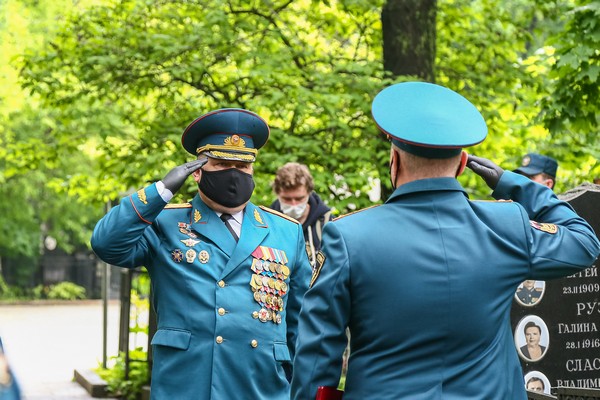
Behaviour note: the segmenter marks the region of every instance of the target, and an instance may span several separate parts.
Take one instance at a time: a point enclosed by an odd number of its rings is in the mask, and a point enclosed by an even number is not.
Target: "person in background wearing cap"
[[[280,167],[273,182],[273,190],[277,196],[277,200],[272,203],[270,207],[287,215],[299,221],[302,225],[306,243],[306,248],[312,267],[316,262],[316,254],[320,249],[323,225],[331,220],[331,210],[314,191],[314,184],[312,175],[306,165],[294,162],[289,162]]]
[[[379,128],[391,138],[390,175],[394,191],[384,204],[343,216],[327,224],[323,233],[323,244],[309,288],[303,300],[294,369],[303,373],[293,375],[292,398],[297,400],[342,398],[337,387],[348,326],[351,334],[351,350],[343,400],[371,399],[460,400],[502,399],[523,400],[527,398],[520,364],[514,344],[509,315],[516,287],[525,279],[548,279],[569,275],[592,265],[600,251],[600,245],[590,225],[549,189],[511,171],[505,171],[487,159],[468,155],[461,148],[481,143],[487,134],[487,127],[477,108],[458,93],[434,84],[407,81],[383,89],[372,102],[372,114]],[[464,169],[466,164],[492,188],[494,198],[514,200],[502,202],[471,201],[456,178]]]
[[[534,153],[529,153],[522,158],[521,164],[514,172],[521,174],[536,182],[553,189],[555,184],[558,165],[557,161],[550,157]]]
[[[253,165],[258,151],[268,139],[269,128],[266,122],[253,112],[241,109],[220,109],[197,118],[185,130],[182,137],[183,147],[197,159],[174,168],[161,180],[125,198],[97,223],[90,242],[96,254],[105,262],[127,268],[145,266],[151,278],[154,308],[157,314],[157,331],[152,339],[153,361],[151,384],[151,399],[229,399],[240,398],[289,399],[289,379],[297,334],[297,321],[302,298],[309,284],[311,269],[306,253],[301,224],[287,216],[249,202],[254,189]],[[167,204],[191,173],[198,186],[198,193],[188,204]]]

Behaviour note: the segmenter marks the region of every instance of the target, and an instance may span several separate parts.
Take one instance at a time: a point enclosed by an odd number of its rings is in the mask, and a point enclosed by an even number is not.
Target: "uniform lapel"
[[[266,223],[265,215],[259,208],[249,202],[245,209],[244,214],[240,239],[232,254],[230,259],[226,265],[221,278],[225,277],[239,266],[243,261],[247,259],[250,255],[262,242],[269,232],[270,229]]]
[[[235,240],[223,222],[214,211],[201,201],[200,197],[197,195],[192,202],[193,208],[191,212],[191,221],[190,221],[192,229],[211,241],[225,253],[228,255],[232,255],[236,246]]]

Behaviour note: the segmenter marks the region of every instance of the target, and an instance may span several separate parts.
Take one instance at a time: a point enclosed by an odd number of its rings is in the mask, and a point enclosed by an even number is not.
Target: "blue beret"
[[[539,174],[544,173],[555,178],[556,176],[558,165],[557,161],[553,158],[542,155],[535,153],[529,153],[522,158],[521,166],[513,171],[527,176],[531,176]]]
[[[375,98],[372,105],[372,115],[380,130],[389,136],[394,144],[408,152],[425,158],[448,158],[461,153],[461,148],[471,146],[482,142],[487,135],[487,126],[482,116],[475,106],[459,94],[447,88],[434,84],[422,82],[406,82],[392,85],[382,90]]]
[[[267,142],[270,131],[268,123],[256,114],[248,110],[233,108],[226,108],[210,112],[199,117],[187,126],[182,136],[182,145],[190,154],[197,155],[204,153],[207,157],[249,162],[254,162],[258,150]]]

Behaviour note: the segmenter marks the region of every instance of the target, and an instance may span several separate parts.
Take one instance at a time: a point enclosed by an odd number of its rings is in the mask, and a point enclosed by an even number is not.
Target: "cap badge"
[[[531,161],[531,158],[529,156],[525,156],[525,158],[524,156],[522,160],[522,164],[521,166],[525,167],[529,165]]]
[[[240,147],[245,148],[246,144],[244,140],[238,135],[233,135],[229,137],[227,137],[224,141],[224,145],[227,146]]]

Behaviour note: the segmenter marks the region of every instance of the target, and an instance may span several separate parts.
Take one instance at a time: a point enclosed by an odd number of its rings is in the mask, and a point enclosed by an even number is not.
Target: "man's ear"
[[[201,174],[201,169],[199,169],[197,170],[192,172],[192,175],[195,181],[198,183],[200,182]]]
[[[393,146],[391,147],[389,164],[390,176],[390,180],[393,188],[395,189],[396,187],[396,181],[398,177],[398,170],[400,167],[400,154]]]
[[[460,176],[464,171],[467,163],[468,158],[468,154],[464,151],[462,151],[461,154],[460,164],[458,168],[456,173],[456,177]]]

